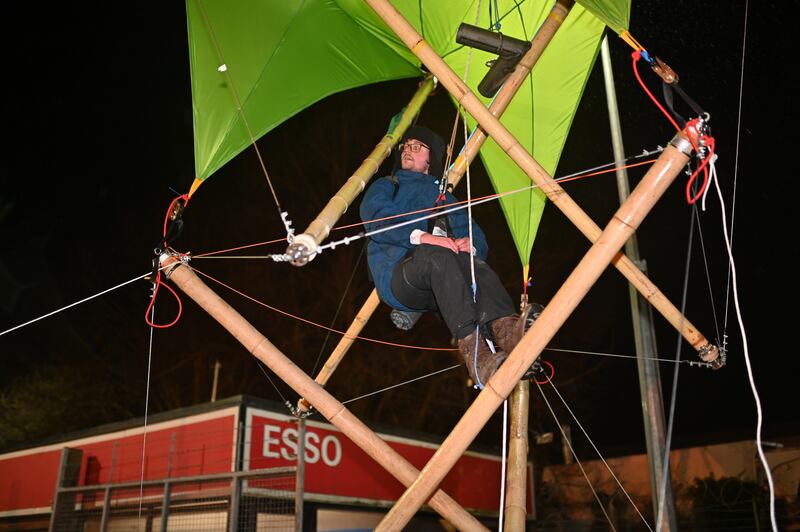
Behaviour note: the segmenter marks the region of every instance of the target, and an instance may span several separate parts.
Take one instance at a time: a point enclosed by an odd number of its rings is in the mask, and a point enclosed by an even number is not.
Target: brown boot
[[[523,309],[520,316],[507,316],[493,320],[492,325],[492,331],[496,341],[502,351],[507,354],[511,353],[527,330],[541,313],[543,307],[539,304],[535,302],[534,306],[530,305],[526,305]],[[532,365],[523,375],[520,379],[524,380],[533,378],[541,369],[540,363],[537,359]]]
[[[506,358],[506,354],[500,351],[492,353],[483,336],[475,332],[462,339],[458,340],[458,348],[463,358],[470,377],[477,387],[483,388],[488,381]],[[476,347],[476,335],[478,336],[477,347],[477,365],[475,361]]]
[[[525,330],[526,319],[530,310],[530,305],[526,305],[521,314],[522,317],[515,315],[498,318],[492,321],[492,331],[495,339],[501,350],[508,354],[510,354],[519,342],[524,334]]]

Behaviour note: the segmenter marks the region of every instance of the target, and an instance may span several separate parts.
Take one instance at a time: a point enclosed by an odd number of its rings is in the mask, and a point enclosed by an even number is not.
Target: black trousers
[[[424,244],[418,246],[396,266],[392,278],[392,292],[399,301],[410,308],[422,311],[440,311],[452,335],[458,340],[472,333],[478,325],[484,325],[497,318],[516,314],[511,298],[498,277],[488,264],[476,257],[474,261],[477,288],[475,301],[473,297],[470,262],[472,257],[467,253],[455,253],[440,246]]]

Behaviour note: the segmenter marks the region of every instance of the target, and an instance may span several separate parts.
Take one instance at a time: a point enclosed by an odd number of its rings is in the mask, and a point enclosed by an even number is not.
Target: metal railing
[[[50,532],[71,532],[129,530],[148,532],[222,530],[235,531],[297,531],[302,526],[302,497],[297,497],[297,467],[285,467],[111,484],[100,484],[87,486],[57,487],[50,525]]]

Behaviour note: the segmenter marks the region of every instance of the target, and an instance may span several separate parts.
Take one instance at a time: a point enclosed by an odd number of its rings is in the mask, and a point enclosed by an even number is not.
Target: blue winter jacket
[[[399,214],[412,212],[433,207],[439,192],[439,181],[433,175],[403,170],[399,170],[394,173],[397,180],[395,184],[390,177],[379,178],[368,188],[360,206],[360,217],[365,222]],[[429,232],[429,219],[424,219],[393,229],[374,234],[369,237],[368,250],[368,265],[380,299],[391,307],[406,311],[412,310],[401,304],[394,296],[391,289],[391,279],[395,267],[414,246],[409,241],[410,233],[415,229]],[[450,228],[455,239],[469,236],[467,208],[448,214]],[[473,245],[479,258],[486,261],[488,246],[483,232],[473,219]],[[365,229],[369,232],[423,216],[431,213],[428,211],[383,221],[365,224]],[[446,193],[446,204],[452,204],[458,201],[452,194]]]

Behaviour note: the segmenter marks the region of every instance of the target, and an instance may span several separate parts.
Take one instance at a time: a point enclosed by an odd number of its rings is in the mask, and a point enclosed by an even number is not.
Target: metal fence
[[[297,467],[282,467],[269,469],[127,483],[57,488],[54,507],[50,523],[50,532],[141,531],[202,531],[259,532],[296,531],[302,529],[302,494],[297,491]]]

